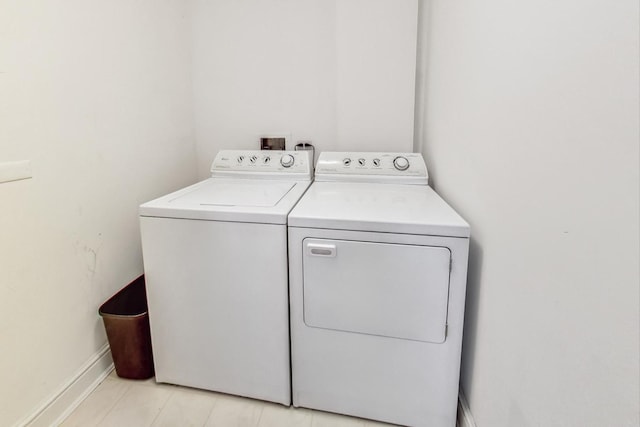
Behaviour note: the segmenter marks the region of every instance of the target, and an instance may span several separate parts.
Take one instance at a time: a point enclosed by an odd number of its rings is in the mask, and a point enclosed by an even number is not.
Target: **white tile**
[[[346,416],[330,413],[318,411],[314,411],[313,414],[311,427],[364,427],[365,423],[363,419],[352,417]]]
[[[110,376],[63,422],[62,427],[107,427],[111,426],[124,427],[190,427],[218,427],[382,427],[393,425],[379,422],[302,408],[288,408],[282,405],[212,392],[165,384],[158,384],[153,380],[132,380],[122,379],[114,375]]]
[[[297,409],[293,407],[286,407],[281,405],[265,403],[262,412],[258,425],[260,427],[311,427],[312,415],[311,411],[303,409]]]
[[[149,427],[158,415],[174,391],[172,388],[160,387],[153,387],[146,385],[130,383],[130,387],[114,407],[98,425],[98,427],[122,427],[126,426],[145,427]]]
[[[123,396],[130,386],[127,382],[120,381],[107,378],[87,397],[61,425],[61,427],[95,427],[107,414],[116,404],[117,401]]]
[[[185,388],[181,387],[177,387],[169,399],[152,425],[154,427],[202,427],[208,419],[217,399],[215,393]]]
[[[216,402],[208,420],[205,425],[207,427],[253,427],[257,426],[263,407],[263,403],[254,400],[226,395],[218,395]]]

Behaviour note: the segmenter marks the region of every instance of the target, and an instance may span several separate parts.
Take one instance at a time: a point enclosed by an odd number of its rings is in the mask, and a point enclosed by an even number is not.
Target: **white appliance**
[[[157,381],[234,394],[291,405],[290,376],[287,257],[287,215],[309,186],[311,178],[308,152],[238,151],[219,151],[211,167],[212,177],[203,181],[140,206],[141,231],[154,361]]]
[[[457,403],[469,239],[469,225],[427,185],[427,170],[421,154],[361,153],[336,153],[322,152],[317,163],[314,183],[289,215],[289,244],[293,405],[413,426],[455,426]]]

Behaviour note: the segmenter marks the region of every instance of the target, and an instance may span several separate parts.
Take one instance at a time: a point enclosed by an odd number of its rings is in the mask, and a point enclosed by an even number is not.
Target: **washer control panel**
[[[377,181],[376,177],[387,178],[386,181],[394,182],[427,183],[428,175],[426,165],[421,154],[415,153],[369,152],[322,152],[319,157],[315,173],[315,180],[373,181]]]
[[[221,150],[218,153],[211,166],[211,171],[213,175],[220,174],[227,174],[232,172],[245,173],[299,175],[311,175],[311,166],[308,152],[304,151],[281,151],[259,150]]]

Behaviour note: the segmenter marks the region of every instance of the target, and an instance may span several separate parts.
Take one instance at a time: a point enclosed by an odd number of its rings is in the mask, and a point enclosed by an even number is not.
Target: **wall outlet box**
[[[278,134],[276,135],[262,135],[260,138],[260,150],[286,150],[286,142],[289,136],[285,134]]]
[[[0,183],[8,182],[32,178],[31,163],[30,159],[22,161],[4,162],[0,163]]]

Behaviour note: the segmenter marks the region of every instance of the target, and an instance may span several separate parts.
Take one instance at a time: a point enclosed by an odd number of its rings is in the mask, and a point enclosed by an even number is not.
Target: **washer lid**
[[[176,195],[176,197],[168,201],[170,205],[186,207],[187,206],[226,206],[249,207],[274,207],[295,185],[295,183],[289,182],[245,180],[237,180],[229,182],[229,180],[213,180],[208,185],[197,188],[192,191],[182,195]]]
[[[290,213],[288,222],[290,226],[297,227],[365,231],[460,237],[470,237],[469,225],[429,186],[346,182],[315,182],[296,206]]]
[[[198,183],[141,205],[139,211],[141,216],[222,221],[287,224],[287,215],[311,183],[307,181],[289,181],[237,178],[210,178]]]

